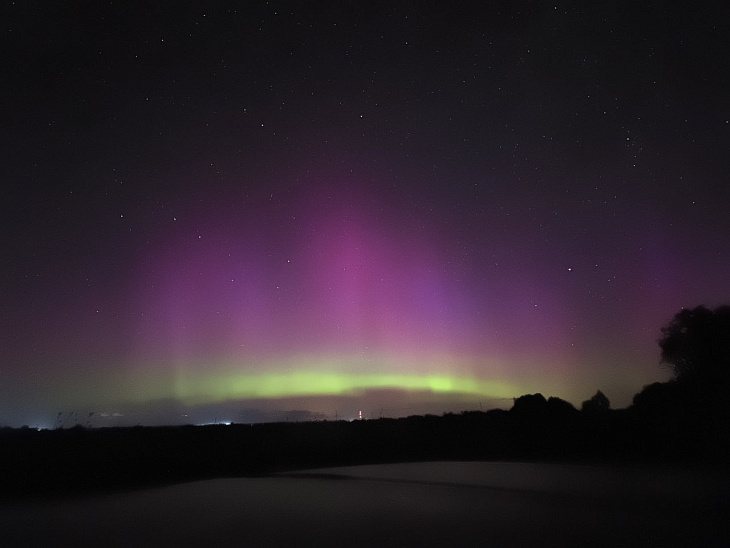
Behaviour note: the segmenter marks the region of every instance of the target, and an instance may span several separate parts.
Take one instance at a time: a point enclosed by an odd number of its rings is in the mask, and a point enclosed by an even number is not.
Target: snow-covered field
[[[727,476],[678,471],[519,463],[441,462],[330,468],[264,478],[217,479],[120,494],[53,500],[0,503],[1,546],[470,546],[698,546],[730,544],[730,526],[726,525],[730,499]]]

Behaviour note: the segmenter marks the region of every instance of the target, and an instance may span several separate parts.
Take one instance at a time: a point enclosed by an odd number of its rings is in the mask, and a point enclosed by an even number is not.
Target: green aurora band
[[[93,373],[83,376],[82,380],[69,378],[57,379],[46,400],[62,407],[70,400],[94,407],[128,403],[140,404],[162,400],[173,400],[185,405],[209,404],[230,401],[278,399],[304,397],[355,396],[371,391],[393,390],[410,393],[426,393],[447,395],[459,399],[509,399],[520,393],[520,387],[512,383],[455,375],[431,374],[344,373],[338,372],[308,371],[243,373],[232,371],[208,371],[181,370],[134,377],[111,376],[104,378]]]
[[[285,374],[228,374],[211,376],[184,374],[175,381],[175,398],[189,404],[239,399],[280,398],[298,396],[327,396],[351,394],[366,390],[393,389],[408,391],[425,391],[495,398],[512,397],[515,388],[502,382],[478,380],[471,378],[434,375],[354,374],[310,372],[296,372]]]

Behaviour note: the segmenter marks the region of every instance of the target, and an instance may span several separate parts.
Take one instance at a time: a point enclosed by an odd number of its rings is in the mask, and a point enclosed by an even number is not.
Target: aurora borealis
[[[179,422],[184,410],[217,405],[235,421],[237,409],[302,409],[339,418],[391,408],[390,415],[508,406],[510,398],[537,391],[579,404],[600,389],[620,408],[644,385],[668,377],[659,364],[658,331],[681,307],[727,303],[730,274],[727,162],[730,141],[729,61],[720,53],[729,29],[727,7],[683,8],[640,2],[627,6],[508,2],[457,6],[404,2],[358,5],[266,2],[198,4],[74,3],[58,6],[33,2],[2,5],[2,42],[8,61],[1,69],[3,179],[0,308],[0,425],[51,423],[59,411],[135,413],[131,422]]]

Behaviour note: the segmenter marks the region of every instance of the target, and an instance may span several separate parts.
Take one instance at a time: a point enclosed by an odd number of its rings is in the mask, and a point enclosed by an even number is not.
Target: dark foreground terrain
[[[145,428],[73,429],[48,431],[0,429],[0,545],[5,546],[466,546],[730,546],[730,482],[727,463],[728,422],[723,414],[656,408],[594,412],[578,411],[560,400],[529,396],[518,399],[512,410],[375,420]]]
[[[681,419],[623,410],[592,414],[561,406],[541,407],[538,413],[517,405],[510,411],[490,411],[378,420],[195,426],[86,429],[79,427],[64,430],[0,429],[0,495],[3,499],[52,494],[79,494],[166,485],[188,481],[228,477],[253,477],[294,470],[353,465],[429,461],[515,461],[611,464],[649,467],[664,466],[696,469],[727,470],[728,431],[723,420],[685,415]]]
[[[486,546],[512,547],[619,546],[726,546],[730,538],[727,518],[727,485],[717,473],[673,469],[531,463],[469,462],[430,462],[331,468],[259,477],[205,480],[119,493],[0,502],[0,525],[3,546],[207,547],[212,546]]]

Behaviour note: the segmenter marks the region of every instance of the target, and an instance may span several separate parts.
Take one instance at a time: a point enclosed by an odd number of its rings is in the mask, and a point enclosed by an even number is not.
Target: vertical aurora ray
[[[473,348],[469,333],[471,307],[463,284],[445,275],[439,252],[423,240],[394,228],[383,230],[366,213],[349,206],[304,213],[300,234],[288,234],[281,241],[266,235],[262,225],[260,240],[230,224],[223,226],[207,221],[204,229],[176,235],[173,241],[165,239],[145,259],[140,271],[150,274],[139,279],[140,306],[150,310],[139,326],[138,351],[143,355],[162,353],[163,358],[241,357],[248,363],[274,355],[309,352],[325,355],[338,352],[387,353],[407,354],[425,349],[445,353]],[[276,222],[275,217],[260,223]],[[205,237],[206,245],[198,244]]]

